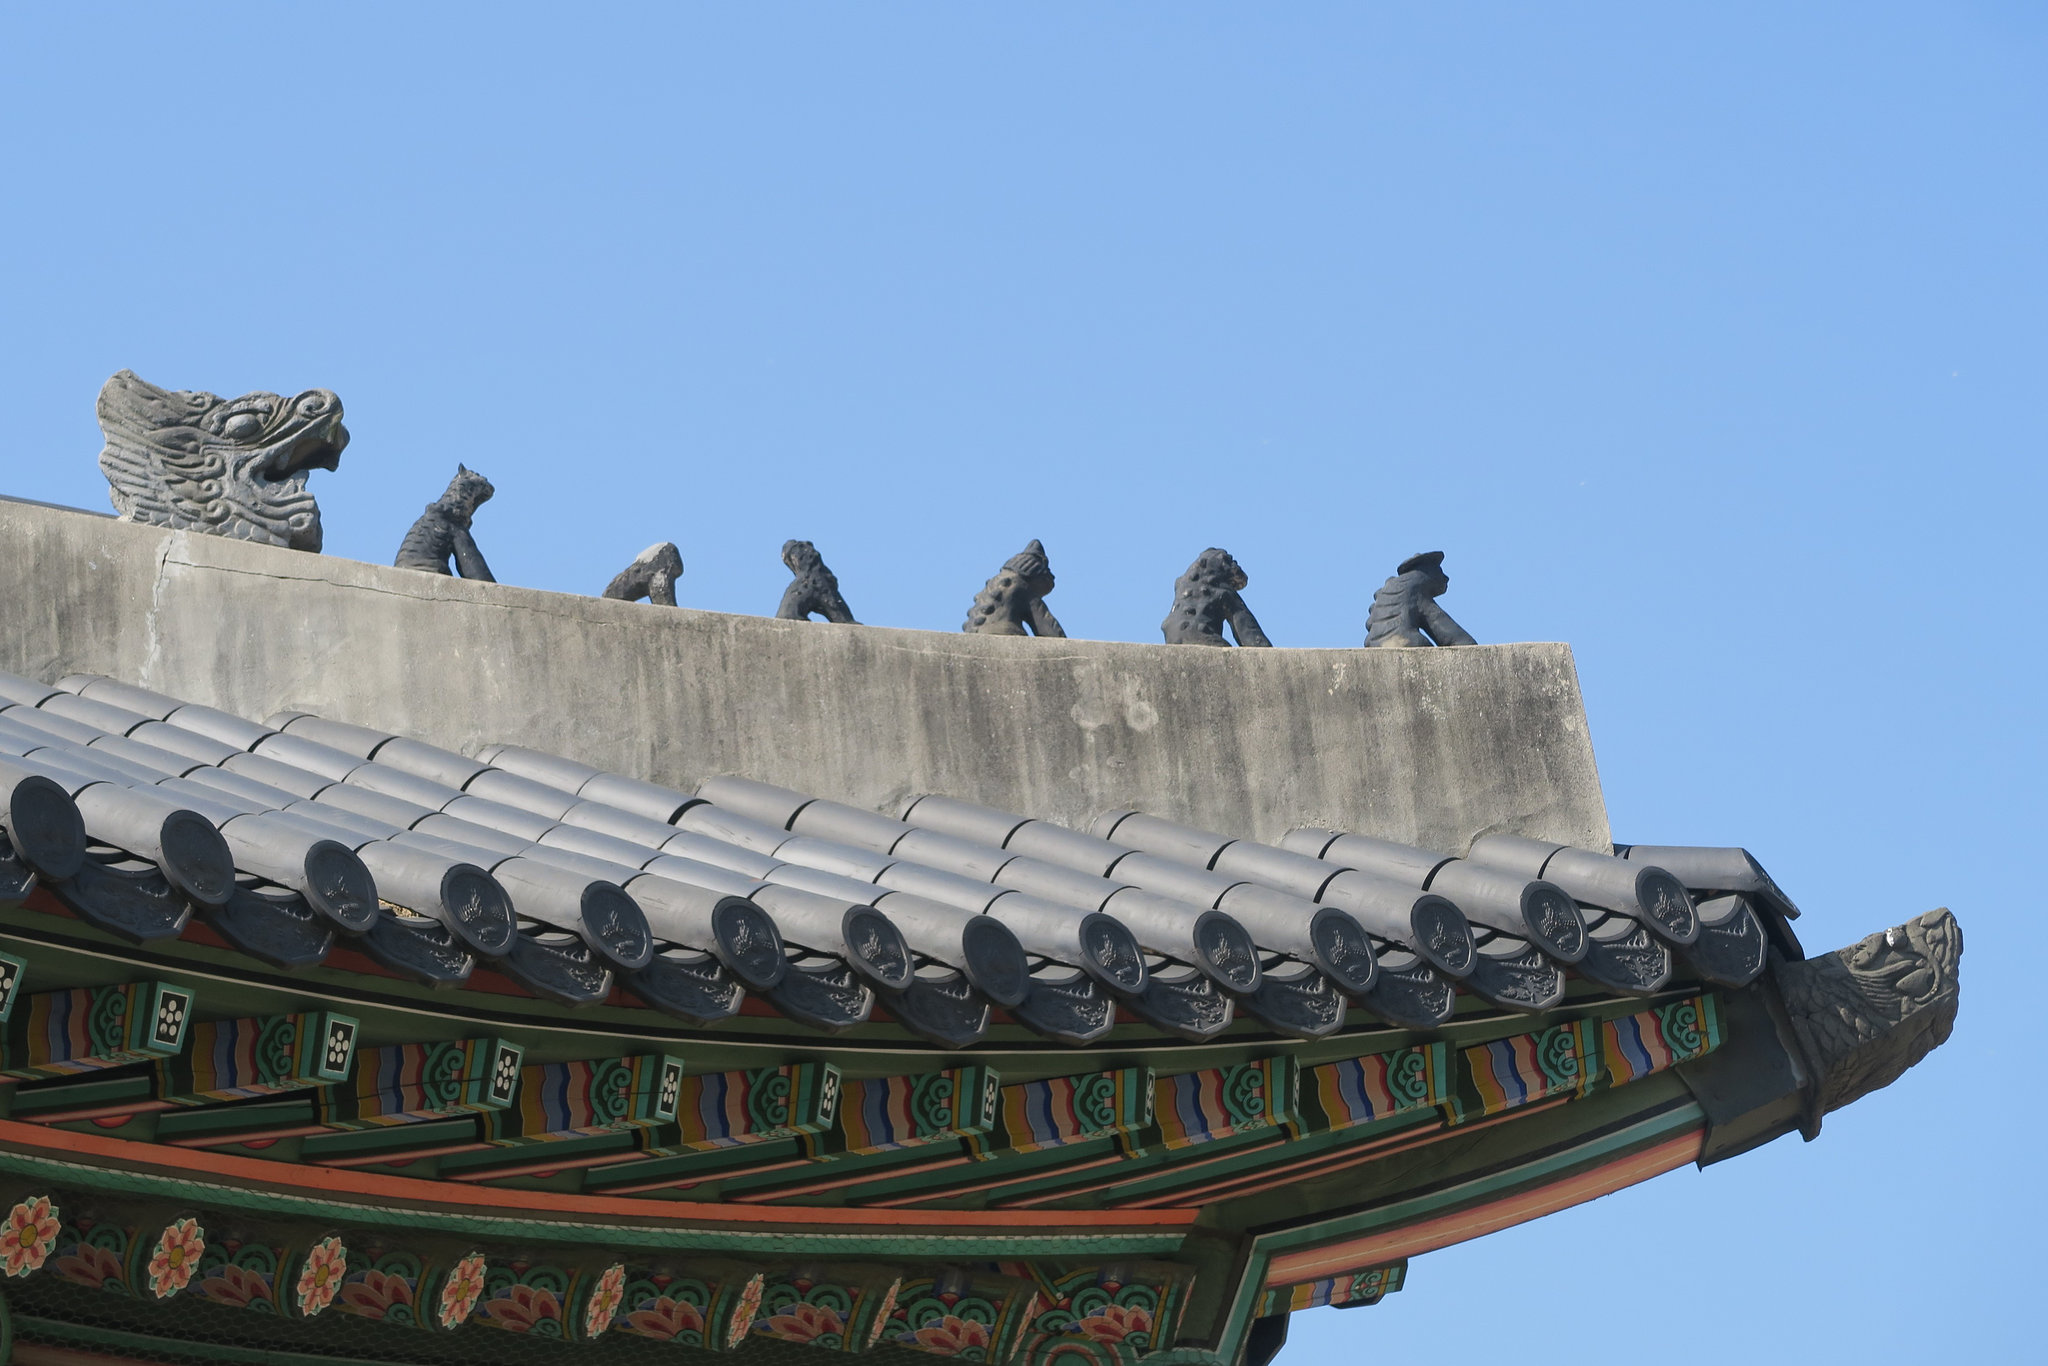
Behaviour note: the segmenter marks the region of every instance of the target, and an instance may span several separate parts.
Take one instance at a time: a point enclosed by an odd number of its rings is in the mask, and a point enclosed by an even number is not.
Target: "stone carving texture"
[[[1001,635],[1026,635],[1065,638],[1066,632],[1042,600],[1056,585],[1042,542],[1034,538],[1023,550],[1009,559],[977,596],[962,627],[964,632]]]
[[[1778,962],[1772,970],[1805,1058],[1815,1075],[1815,1114],[1829,1113],[1889,1084],[1949,1037],[1959,1004],[1959,961],[1963,945],[1959,924],[1945,908],[1924,914],[1900,926],[1871,935],[1854,945],[1804,962]]]
[[[442,496],[429,506],[404,537],[394,562],[395,566],[449,575],[451,557],[455,573],[467,579],[496,582],[469,531],[475,511],[493,496],[495,489],[486,477],[459,464],[457,473]]]
[[[1442,569],[1443,551],[1433,551],[1412,556],[1397,566],[1397,572],[1376,591],[1369,611],[1366,646],[1397,648],[1477,644],[1476,640],[1434,601],[1449,590],[1449,581]]]
[[[661,542],[647,548],[611,581],[600,596],[629,602],[645,598],[655,605],[676,606],[675,584],[685,571],[678,547],[673,542]]]
[[[1248,575],[1227,551],[1213,547],[1204,551],[1176,582],[1173,607],[1161,626],[1167,643],[1228,646],[1222,627],[1227,623],[1240,646],[1268,647],[1272,644],[1239,594],[1248,584]]]
[[[306,483],[312,469],[334,470],[348,439],[339,398],[329,390],[308,390],[290,398],[260,391],[227,400],[203,391],[165,391],[124,370],[109,378],[99,394],[96,413],[106,441],[98,461],[109,482],[112,505],[124,520],[317,552],[323,540],[319,508]]]
[[[838,580],[810,541],[794,540],[785,541],[782,551],[782,560],[795,576],[784,592],[776,616],[786,620],[809,620],[814,613],[833,623],[857,624],[840,591]]]

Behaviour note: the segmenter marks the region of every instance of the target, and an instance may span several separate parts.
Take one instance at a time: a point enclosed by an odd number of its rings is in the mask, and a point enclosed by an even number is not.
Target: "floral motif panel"
[[[946,1270],[931,1276],[907,1277],[899,1287],[880,1342],[922,1352],[974,1362],[1006,1362],[1024,1330],[1036,1316],[1041,1296],[1037,1285],[1028,1279],[964,1270]]]
[[[734,1263],[689,1262],[660,1268],[631,1267],[625,1275],[620,1303],[610,1330],[618,1333],[715,1351],[731,1350],[747,1338],[762,1300],[764,1277],[759,1269]]]
[[[1055,1275],[1026,1264],[1003,1264],[1003,1269],[1029,1274],[1039,1287],[1038,1304],[1011,1359],[1023,1366],[1132,1366],[1150,1354],[1170,1348],[1194,1280],[1191,1268],[1173,1263],[1135,1262],[1092,1267]]]
[[[489,1265],[482,1278],[481,1290],[468,1321],[502,1331],[555,1339],[568,1339],[573,1335],[570,1306],[579,1302],[584,1275],[576,1269],[524,1262]]]
[[[765,1278],[759,1307],[751,1328],[755,1335],[845,1352],[863,1351],[879,1340],[894,1312],[900,1274],[888,1268],[837,1264],[830,1266],[806,1265],[770,1272]]]

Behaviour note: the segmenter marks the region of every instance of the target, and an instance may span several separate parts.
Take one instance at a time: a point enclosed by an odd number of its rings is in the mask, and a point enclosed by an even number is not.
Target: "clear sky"
[[[2042,978],[2042,595],[2048,11],[2021,4],[1460,5],[13,5],[1,12],[0,492],[103,509],[93,396],[117,368],[177,388],[339,391],[355,438],[337,474],[315,476],[331,553],[383,562],[461,460],[497,483],[475,532],[500,580],[591,593],[651,540],[680,543],[685,606],[772,613],[785,537],[815,540],[863,621],[955,630],[982,581],[1029,537],[1043,538],[1060,581],[1051,603],[1073,635],[1153,641],[1177,575],[1204,546],[1227,546],[1250,571],[1247,598],[1279,646],[1356,645],[1371,589],[1413,550],[1446,549],[1451,611],[1479,638],[1574,644],[1618,839],[1750,846],[1807,910],[1799,932],[1818,951],[1947,903],[1966,928],[1965,1000],[1954,1040],[1899,1083],[1796,1140],[1415,1261],[1408,1289],[1373,1310],[1299,1315],[1282,1361],[1773,1362],[2039,1358],[2043,1102],[2024,998]]]

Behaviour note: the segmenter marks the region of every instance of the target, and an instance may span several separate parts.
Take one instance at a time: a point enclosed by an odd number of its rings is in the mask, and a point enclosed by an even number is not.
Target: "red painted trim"
[[[905,1229],[980,1231],[1102,1230],[1184,1228],[1193,1225],[1197,1211],[920,1211],[719,1204],[459,1185],[451,1182],[258,1159],[200,1149],[181,1148],[0,1120],[0,1147],[69,1161],[175,1173],[190,1179],[266,1187],[374,1203],[634,1221],[747,1228],[813,1226],[854,1230],[875,1226]]]
[[[1600,1167],[1508,1196],[1408,1225],[1341,1242],[1276,1255],[1268,1265],[1267,1288],[1294,1285],[1428,1252],[1504,1229],[1608,1194],[1695,1161],[1701,1152],[1704,1128],[1693,1130]]]

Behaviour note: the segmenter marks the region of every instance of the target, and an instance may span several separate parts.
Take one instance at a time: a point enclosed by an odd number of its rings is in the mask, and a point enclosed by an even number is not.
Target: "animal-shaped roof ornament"
[[[1056,585],[1042,542],[1033,538],[1024,549],[1006,561],[1001,570],[987,581],[972,605],[962,629],[969,633],[1066,637],[1064,629],[1042,600]]]
[[[1228,551],[1213,547],[1204,551],[1176,582],[1174,604],[1161,626],[1167,643],[1228,646],[1222,628],[1227,623],[1240,646],[1270,647],[1271,643],[1238,593],[1248,585],[1248,575]]]
[[[842,624],[857,624],[840,591],[838,580],[810,541],[792,539],[784,543],[781,558],[795,577],[787,587],[777,610],[776,617],[787,620],[809,620],[812,613],[823,616],[827,622]]]
[[[1398,564],[1396,573],[1376,591],[1369,611],[1365,646],[1390,648],[1465,645],[1478,643],[1434,601],[1449,590],[1449,579],[1442,569],[1443,551],[1431,551],[1414,555]]]
[[[605,598],[629,601],[645,598],[655,605],[676,606],[675,584],[685,571],[678,547],[673,542],[661,542],[650,546],[614,578],[600,595]]]
[[[106,381],[97,399],[97,416],[106,441],[98,462],[110,485],[111,502],[120,516],[130,521],[316,552],[324,543],[319,507],[306,482],[313,469],[334,470],[349,439],[338,395],[320,388],[288,397],[256,391],[229,400],[204,391],[166,391],[123,369]]]
[[[454,572],[467,579],[496,582],[469,531],[475,511],[496,492],[488,478],[458,463],[458,470],[444,494],[428,506],[405,536],[394,560],[395,566],[451,575],[450,560],[454,562]]]
[[[1804,1058],[1817,1081],[1805,1125],[1808,1139],[1818,1132],[1820,1117],[1890,1084],[1950,1035],[1959,1005],[1959,962],[1964,941],[1954,915],[1942,908],[1833,952],[1799,962],[1780,962],[1772,970]]]

